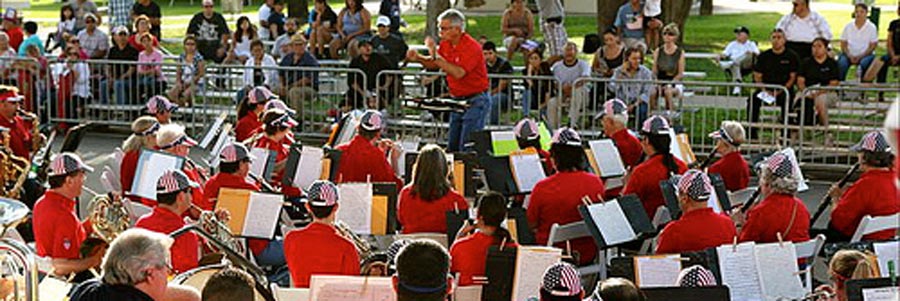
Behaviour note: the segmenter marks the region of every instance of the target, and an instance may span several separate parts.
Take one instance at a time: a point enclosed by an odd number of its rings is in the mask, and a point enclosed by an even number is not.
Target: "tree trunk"
[[[703,16],[708,16],[713,14],[713,0],[701,0],[700,15]]]
[[[450,0],[427,0],[426,15],[426,25],[425,36],[437,37],[437,16],[450,7]]]
[[[682,39],[683,41],[685,24],[689,16],[692,4],[692,0],[671,0],[671,1],[662,1],[663,20],[663,24],[676,23],[679,29],[682,34],[679,37],[679,43]]]
[[[629,0],[597,0],[597,29],[598,33],[604,32],[607,28],[611,27],[614,23],[619,7]]]
[[[288,8],[288,17],[298,18],[300,25],[306,24],[308,20],[308,0],[285,0]]]

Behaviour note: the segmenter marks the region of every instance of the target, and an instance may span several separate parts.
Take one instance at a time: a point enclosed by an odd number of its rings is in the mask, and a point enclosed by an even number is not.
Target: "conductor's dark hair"
[[[450,265],[450,258],[446,249],[434,241],[428,240],[417,240],[404,247],[398,254],[396,260],[397,275],[399,282],[397,289],[398,301],[445,301],[447,296],[447,282]]]

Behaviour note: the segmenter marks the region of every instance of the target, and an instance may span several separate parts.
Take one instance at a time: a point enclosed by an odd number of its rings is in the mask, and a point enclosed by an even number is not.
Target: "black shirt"
[[[137,61],[140,53],[134,48],[130,44],[126,43],[124,49],[120,49],[115,43],[109,50],[106,58],[109,60],[124,61]],[[116,64],[111,64],[109,77],[117,79],[130,68],[134,67],[134,65]]]
[[[512,74],[514,70],[510,64],[506,59],[497,56],[495,63],[492,65],[486,62],[487,74]],[[490,84],[491,90],[495,88],[500,84],[500,79],[490,79]]]
[[[270,36],[272,40],[285,33],[284,29],[285,17],[283,13],[272,11],[267,21],[268,25],[272,25],[273,24],[277,25],[277,31],[275,34],[271,34]]]
[[[74,288],[70,296],[70,301],[105,301],[109,300],[124,301],[155,301],[151,297],[133,286],[121,285],[111,285],[103,283],[99,280],[95,279],[83,283]]]
[[[366,90],[371,91],[375,90],[378,73],[384,70],[392,70],[397,69],[396,65],[392,65],[386,58],[376,53],[371,53],[369,61],[363,61],[362,54],[351,60],[349,67],[362,70],[366,77]],[[355,73],[350,73],[348,83],[351,85],[356,84],[363,86],[359,83],[362,79]],[[385,80],[385,77],[380,80]]]
[[[135,16],[145,15],[150,18],[161,18],[161,11],[159,6],[155,2],[151,1],[147,6],[142,5],[137,2],[132,6],[132,14]],[[160,30],[160,26],[151,25],[150,33],[157,37],[157,39],[161,39]]]
[[[391,19],[390,30],[393,33],[398,33],[401,24],[401,13],[400,9],[399,0],[382,0],[379,10],[379,15],[387,16]]]
[[[797,56],[793,51],[786,49],[780,54],[776,54],[770,49],[760,54],[753,69],[754,72],[762,73],[762,82],[766,84],[785,85],[790,78],[790,73],[799,71],[799,60]]]
[[[404,40],[397,35],[392,33],[385,38],[382,38],[377,34],[370,39],[373,47],[373,52],[381,55],[387,58],[393,65],[398,65],[405,57],[408,47]]]
[[[816,85],[825,86],[829,85],[829,82],[833,80],[840,80],[837,62],[828,56],[820,65],[813,57],[810,57],[805,59],[801,65],[800,71],[797,75],[804,77],[806,87],[810,87]]]
[[[894,52],[895,55],[900,55],[900,19],[899,19],[891,21],[889,27],[888,32],[893,34],[892,36]]]

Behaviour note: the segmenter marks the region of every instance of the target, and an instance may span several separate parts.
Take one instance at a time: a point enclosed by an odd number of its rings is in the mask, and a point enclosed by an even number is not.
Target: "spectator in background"
[[[130,89],[136,85],[135,65],[125,64],[109,64],[106,70],[107,78],[101,81],[100,95],[102,104],[109,103],[109,91],[114,91],[117,104],[135,103],[135,95]],[[128,29],[124,26],[119,26],[114,29],[113,36],[113,46],[110,48],[106,57],[107,60],[137,62],[139,54],[137,50],[127,43],[128,37]]]
[[[284,28],[283,33],[276,39],[271,51],[272,58],[279,59],[283,57],[291,51],[289,44],[292,36],[297,33],[299,26],[299,20],[296,18],[288,18],[284,24]]]
[[[627,48],[634,48],[639,47],[646,51],[648,50],[646,42],[644,39],[644,22],[642,12],[642,5],[640,0],[629,0],[629,2],[622,5],[618,10],[614,25],[617,29],[618,33],[622,36],[623,41]]]
[[[679,82],[683,79],[685,67],[684,49],[676,44],[680,33],[676,24],[670,23],[663,28],[663,36],[664,44],[653,52],[653,72],[657,80]],[[681,93],[680,89],[673,84],[665,84],[657,87],[651,94],[650,110],[655,111],[658,104],[658,98],[661,94],[664,96],[666,104],[666,110],[670,110],[673,108],[672,99],[679,96]]]
[[[318,86],[318,76],[317,72],[301,71],[291,71],[281,70],[279,77],[281,78],[281,95],[286,96],[291,108],[298,110],[298,116],[302,121],[303,115],[303,106],[305,101],[313,100],[316,94],[316,90]],[[293,52],[283,57],[279,64],[282,67],[318,67],[319,63],[307,50],[307,40],[301,35],[294,35],[291,41],[291,45]]]
[[[60,81],[60,85],[70,85],[72,94],[62,98],[66,104],[65,106],[66,112],[65,116],[68,118],[76,118],[76,108],[89,103],[92,97],[90,86],[90,82],[91,72],[89,67],[84,61],[80,59],[80,54],[75,46],[68,46],[65,52],[66,56],[65,66]]]
[[[510,97],[513,97],[507,88],[509,85],[509,79],[501,78],[490,79],[490,89],[489,94],[491,101],[489,108],[490,124],[499,124],[499,118],[503,111],[509,110],[511,105]],[[514,69],[507,60],[502,58],[497,55],[496,45],[492,42],[488,41],[482,45],[482,49],[487,69],[488,74],[512,75]]]
[[[389,32],[398,35],[402,38],[402,33],[400,33],[399,29],[401,25],[405,26],[404,22],[401,16],[401,8],[399,0],[382,0],[380,6],[378,15],[388,17],[389,23],[385,23],[389,25]]]
[[[448,161],[447,156],[439,146],[430,144],[422,148],[413,168],[412,183],[404,186],[399,195],[397,217],[399,222],[403,225],[402,233],[406,234],[421,233],[447,233],[447,212],[465,212],[469,207],[464,197],[453,188],[453,184],[447,177],[452,171],[448,168],[454,163]]]
[[[268,23],[269,18],[272,12],[276,0],[265,0],[258,10],[258,16],[259,30],[257,34],[258,38],[262,40],[268,40],[270,35]]]
[[[206,283],[203,288],[201,301],[218,301],[241,300],[254,300],[255,296],[254,284],[255,282],[251,276],[246,272],[240,269],[233,267],[228,267],[213,274]]]
[[[225,59],[225,63],[237,63],[241,64],[245,63],[250,56],[250,43],[252,40],[259,39],[256,29],[250,21],[248,17],[242,16],[237,21],[236,26],[228,53]]]
[[[877,75],[877,83],[885,83],[887,80],[887,74],[890,66],[900,66],[900,18],[892,20],[888,28],[886,54],[875,60],[872,65],[867,71],[866,80],[871,81],[872,77]],[[900,16],[900,5],[898,5],[897,12],[898,16]]]
[[[274,58],[270,55],[265,53],[263,44],[261,40],[253,40],[251,43],[251,55],[246,62],[243,76],[244,88],[249,90],[250,88],[258,86],[265,86],[268,88],[273,88],[277,86],[277,70],[275,68],[277,64]],[[261,66],[268,69],[260,68]]]
[[[534,28],[533,15],[529,10],[525,8],[524,0],[510,0],[510,7],[503,13],[501,21],[501,31],[504,35],[503,43],[507,50],[507,60],[511,60],[522,44],[534,35]]]
[[[285,33],[284,26],[286,18],[283,12],[284,7],[284,3],[280,0],[276,0],[273,4],[269,17],[266,23],[269,29],[269,37],[266,39],[274,41],[278,37]]]
[[[620,79],[631,80],[651,81],[653,78],[652,72],[642,64],[643,60],[643,50],[639,48],[630,48],[625,51],[625,63],[615,70],[610,83],[610,88],[614,93],[616,98],[620,99],[628,105],[628,112],[637,117],[636,124],[642,124],[647,119],[648,109],[652,84],[635,82],[627,83],[618,83],[615,81]]]
[[[377,30],[377,34],[370,40],[373,47],[373,52],[385,56],[394,66],[398,66],[403,61],[408,48],[408,47],[402,36],[391,31],[393,21],[389,18],[383,15],[378,17],[376,22]],[[384,0],[388,2],[393,0]]]
[[[23,31],[18,22],[19,22],[17,15],[15,10],[6,9],[8,10],[4,14],[2,23],[3,31],[6,32],[9,37],[9,42],[10,46],[14,49],[19,49],[19,47],[22,43],[24,39],[24,35]]]
[[[163,60],[162,53],[152,45],[153,36],[149,33],[145,33],[138,39],[144,47],[144,50],[139,53],[137,71],[138,73],[139,83],[143,93],[148,94],[143,96],[151,96],[163,94],[165,87],[165,77],[163,76],[161,64]]]
[[[350,58],[356,57],[358,49],[357,43],[362,40],[368,40],[371,36],[371,16],[360,0],[345,0],[346,7],[342,9],[337,18],[337,32],[339,38],[333,39],[330,45],[331,57],[338,58],[338,51],[346,48]]]
[[[161,38],[161,18],[162,16],[160,8],[153,0],[137,0],[139,1],[132,6],[131,13],[132,19],[136,19],[141,16],[147,16],[149,19],[150,27],[149,31],[157,40]]]
[[[12,67],[14,60],[17,55],[15,49],[10,47],[8,35],[4,32],[0,32],[0,83],[12,86],[18,86],[14,77],[15,72]]]
[[[397,66],[380,54],[373,53],[373,48],[371,44],[368,40],[363,40],[359,42],[359,55],[350,61],[349,68],[360,69],[365,75],[365,83],[363,86],[362,79],[356,74],[350,74],[348,82],[351,89],[347,94],[347,102],[342,106],[345,110],[351,107],[355,109],[363,108],[363,101],[366,100],[366,107],[379,110],[386,110],[388,101],[394,97],[393,88],[395,77],[391,76],[382,76],[379,80],[378,73],[385,70],[396,70]],[[380,97],[381,102],[376,102],[376,96]]]
[[[839,63],[828,55],[828,41],[822,38],[817,38],[813,41],[812,48],[812,57],[806,58],[801,62],[797,77],[797,86],[799,91],[807,91],[802,95],[798,95],[797,100],[802,99],[803,123],[807,125],[811,125],[815,124],[814,112],[818,115],[818,120],[824,127],[826,145],[831,145],[834,139],[828,129],[829,120],[827,110],[829,106],[836,105],[840,100],[837,94],[833,91],[816,89],[816,87],[836,86],[840,85]]]
[[[792,92],[796,79],[796,75],[799,69],[799,62],[798,55],[790,49],[786,48],[785,32],[777,28],[771,34],[772,48],[760,54],[754,66],[754,82],[758,83],[783,86]],[[775,103],[782,108],[782,117],[785,112],[785,102],[789,100],[782,89],[771,89],[773,90],[762,89],[765,93],[754,92],[750,98],[747,111],[751,122],[758,122],[762,102],[765,101],[770,104]],[[754,140],[757,136],[756,127],[750,129],[750,138]],[[807,47],[811,47],[811,43]]]
[[[20,57],[24,57],[26,52],[27,47],[30,45],[35,45],[39,50],[41,55],[45,54],[45,50],[39,36],[37,35],[38,29],[38,24],[32,21],[24,22],[24,30],[27,37],[19,46],[17,51]]]
[[[562,58],[563,54],[563,49],[568,40],[568,36],[565,27],[563,23],[565,15],[563,7],[560,0],[536,0],[540,15],[541,28],[544,39],[544,43],[547,47],[549,52],[547,61],[551,65]]]
[[[75,19],[75,24],[73,32],[77,33],[86,27],[84,21],[85,15],[89,13],[94,15],[98,15],[98,8],[96,4],[91,0],[75,0],[69,2],[68,7],[69,5],[74,13]]]
[[[577,57],[578,51],[577,45],[573,42],[568,42],[565,47],[565,51],[563,60],[557,62],[550,68],[558,83],[562,86],[561,94],[549,100],[548,109],[548,120],[551,126],[556,127],[562,125],[562,108],[566,102],[570,105],[568,115],[570,125],[577,125],[581,110],[584,109],[584,82],[576,82],[579,78],[590,77],[591,73],[591,68],[587,63]]]
[[[84,19],[86,26],[82,31],[78,33],[77,38],[80,42],[81,47],[86,51],[91,59],[101,59],[106,57],[109,48],[110,40],[108,35],[98,28],[99,22],[99,18],[91,14],[86,14]]]
[[[153,47],[159,47],[159,42],[158,38],[152,35],[151,30],[151,20],[147,15],[142,15],[135,18],[134,25],[134,32],[129,39],[129,44],[140,52],[140,51],[144,51],[144,47],[138,38],[139,38],[145,33],[151,33],[152,43]]]
[[[320,57],[328,57],[324,50],[326,45],[338,37],[337,30],[337,16],[328,3],[328,0],[316,0],[314,6],[314,10],[310,15],[315,15],[314,21],[310,23],[310,33],[309,33],[312,50],[312,55]]]
[[[749,29],[743,26],[738,26],[734,31],[735,35],[735,39],[727,44],[722,54],[717,59],[720,68],[731,75],[732,81],[739,83],[743,82],[743,76],[751,70],[755,59],[760,53],[756,43],[753,41],[749,40],[750,33]],[[732,94],[740,94],[741,90],[741,86],[737,86],[733,89]]]
[[[64,35],[74,35],[78,33],[75,31],[76,19],[75,14],[71,5],[63,5],[60,9],[60,19],[57,25],[57,31],[48,35],[45,46],[47,52],[53,52],[56,48],[65,46]],[[50,45],[51,41],[55,42],[52,48]]]
[[[192,35],[188,35],[183,40],[184,51],[179,57],[177,61],[180,65],[176,68],[176,82],[173,88],[169,91],[168,96],[170,100],[181,106],[190,106],[195,94],[203,90],[204,86],[203,78],[205,74],[205,64],[203,55],[197,51],[197,39]]]
[[[642,14],[643,18],[643,25],[645,33],[645,38],[650,48],[648,49],[655,49],[659,46],[660,32],[660,28],[662,28],[664,23],[661,20],[662,15],[661,4],[661,0],[645,0]]]
[[[624,57],[625,48],[616,32],[613,29],[609,29],[603,33],[604,46],[598,48],[594,55],[592,66],[593,75],[605,78],[610,78],[613,74],[615,69],[622,65],[624,61]]]
[[[868,7],[862,3],[855,4],[854,16],[854,20],[845,26],[841,35],[841,54],[838,59],[838,65],[840,69],[840,80],[846,80],[847,73],[851,65],[858,65],[857,72],[857,80],[862,80],[862,76],[872,63],[875,57],[874,52],[878,43],[878,33],[874,24],[868,20]]]
[[[214,0],[203,0],[202,3],[203,8],[202,12],[195,14],[188,25],[187,34],[192,35],[196,37],[197,49],[204,58],[220,64],[225,59],[230,31],[224,18],[219,12],[214,11]]]
[[[394,290],[397,294],[397,301],[445,301],[453,288],[453,277],[449,274],[450,266],[450,256],[445,248],[432,240],[416,240],[401,249],[395,259],[397,271],[392,280]]]
[[[551,96],[554,91],[555,83],[551,80],[546,80],[530,78],[526,78],[525,83],[526,89],[522,104],[524,116],[529,116],[530,110],[537,109],[543,112],[546,108],[546,102]],[[547,77],[553,75],[549,63],[543,60],[543,56],[541,51],[532,51],[527,54],[527,63],[523,71],[523,75],[530,77]]]
[[[832,35],[830,27],[826,19],[816,12],[811,10],[809,6],[809,0],[793,0],[793,9],[791,13],[784,16],[778,21],[775,27],[783,31],[787,42],[786,47],[796,53],[798,57],[811,57],[811,44],[814,38],[821,37],[831,41]]]
[[[132,23],[131,14],[131,10],[136,0],[111,0],[108,2],[109,6],[109,13],[108,24],[111,31],[119,26],[123,26],[127,28]]]

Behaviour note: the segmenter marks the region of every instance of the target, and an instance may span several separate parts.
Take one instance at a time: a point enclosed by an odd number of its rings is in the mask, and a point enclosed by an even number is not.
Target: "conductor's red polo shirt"
[[[37,255],[44,257],[67,259],[80,259],[79,250],[83,241],[87,238],[87,234],[75,211],[75,201],[51,190],[47,190],[34,206],[33,215],[33,224]]]
[[[658,246],[655,252],[660,254],[671,253],[680,253],[697,251],[701,251],[711,247],[716,247],[725,244],[731,243],[736,235],[736,230],[733,222],[729,217],[714,212],[712,208],[703,208],[690,211],[682,215],[680,219],[667,224],[658,239]]]
[[[458,44],[454,45],[448,40],[441,41],[439,46],[438,53],[442,58],[448,62],[460,67],[465,70],[465,75],[458,79],[452,76],[446,76],[450,94],[454,97],[466,97],[485,92],[488,90],[489,85],[485,60],[483,54],[481,45],[467,33],[462,33]]]
[[[284,254],[290,254],[286,258],[294,287],[309,288],[311,275],[343,275],[358,276],[360,272],[360,259],[354,244],[339,234],[333,226],[317,222],[313,222],[304,228],[292,230],[286,235],[284,242]]]
[[[861,220],[865,215],[878,216],[890,215],[900,211],[900,199],[898,199],[897,188],[894,183],[893,170],[871,170],[863,173],[860,177],[841,197],[831,214],[831,224],[836,230],[849,237],[854,234]],[[863,240],[886,240],[894,237],[895,229],[889,229],[864,236]]]

